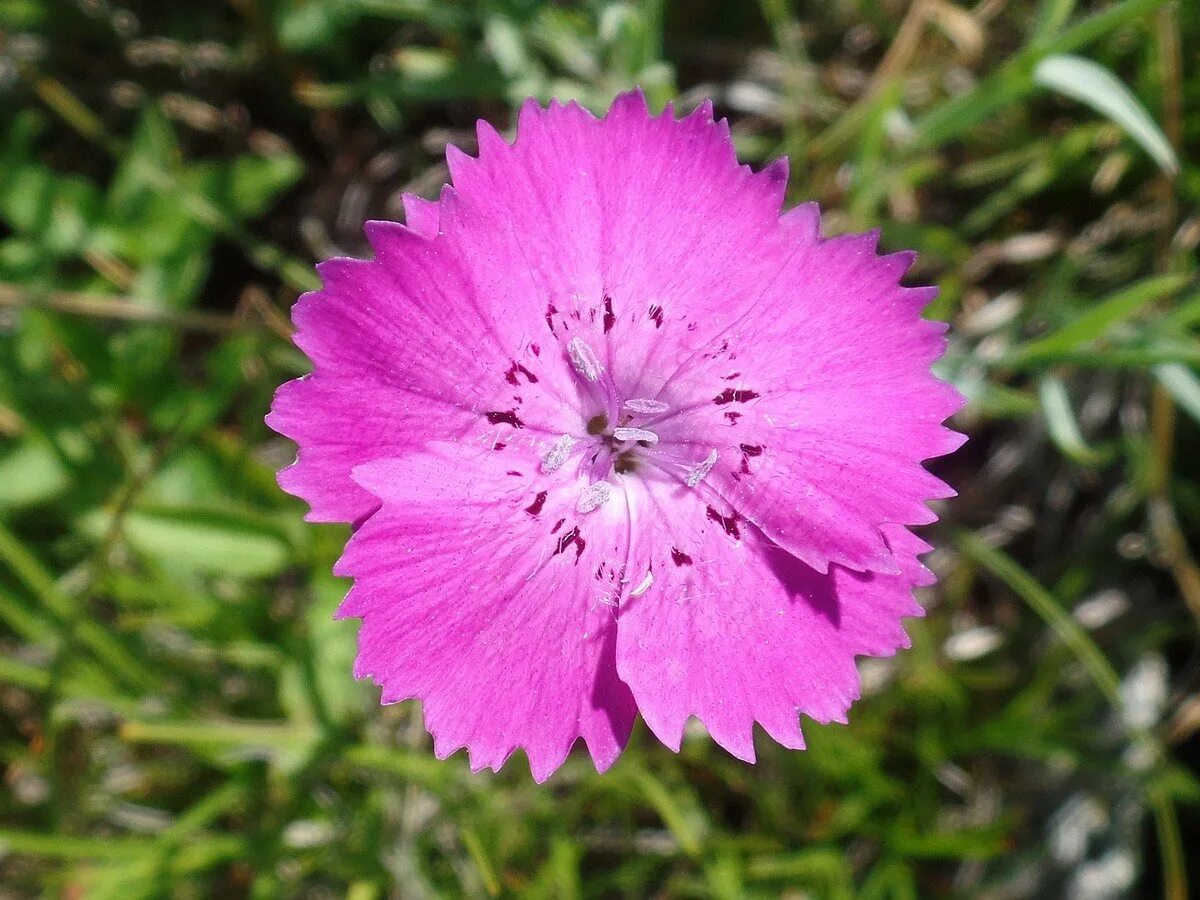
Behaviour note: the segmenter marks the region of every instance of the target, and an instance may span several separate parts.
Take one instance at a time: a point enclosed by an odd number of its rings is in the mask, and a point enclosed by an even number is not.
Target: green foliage
[[[1194,648],[1200,604],[1200,294],[1197,289],[1200,113],[1200,7],[1166,0],[858,1],[854,3],[474,0],[232,0],[227,4],[0,3],[0,766],[0,883],[22,894],[147,897],[434,895],[773,897],[1057,896],[1104,870],[1116,892],[1186,896],[1186,849],[1199,841]],[[376,689],[351,679],[356,624],[331,618],[346,586],[329,573],[347,532],[309,523],[273,479],[294,451],[262,424],[275,385],[307,368],[288,340],[286,307],[314,282],[315,259],[362,250],[361,221],[399,215],[397,192],[437,193],[447,139],[471,150],[477,116],[505,126],[524,96],[574,98],[597,110],[635,83],[659,106],[714,96],[746,160],[792,157],[791,200],[820,199],[830,232],[882,226],[884,246],[921,252],[914,279],[942,287],[927,314],[953,323],[941,371],[971,399],[955,424],[973,440],[938,469],[961,491],[929,534],[940,586],[922,595],[929,616],[910,625],[913,647],[893,660],[863,662],[864,695],[847,726],[805,724],[809,750],[793,754],[761,740],[755,768],[725,757],[698,728],[676,758],[638,727],[628,753],[603,777],[577,756],[541,788],[516,759],[498,775],[471,775],[463,758],[435,761],[413,704],[379,709]]]

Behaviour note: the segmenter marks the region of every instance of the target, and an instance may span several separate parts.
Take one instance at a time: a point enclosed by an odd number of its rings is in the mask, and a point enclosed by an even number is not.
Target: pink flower
[[[822,239],[815,203],[779,215],[787,176],[783,160],[758,173],[738,164],[726,122],[713,122],[709,103],[682,120],[649,114],[642,94],[620,95],[602,120],[572,105],[525,103],[512,146],[481,121],[478,158],[447,150],[452,181],[436,203],[405,196],[408,224],[367,223],[374,260],[333,259],[319,266],[325,288],[301,298],[293,310],[297,345],[313,359],[315,373],[280,387],[268,423],[300,446],[296,463],[279,474],[282,487],[311,504],[310,520],[358,523],[336,571],[355,580],[339,615],[362,618],[356,674],[379,682],[384,704],[419,697],[439,758],[466,746],[474,769],[500,767],[517,747],[525,751],[538,782],[551,775],[581,737],[601,772],[619,756],[638,712],[664,744],[678,750],[687,718],[695,715],[728,752],[752,762],[754,722],[786,747],[803,748],[799,712],[821,722],[842,721],[859,692],[855,655],[889,655],[908,643],[900,618],[922,614],[910,590],[932,580],[917,556],[929,548],[905,527],[934,521],[925,501],[953,494],[920,463],[953,450],[962,440],[940,423],[961,405],[958,393],[929,374],[942,350],[944,326],[918,317],[935,290],[898,286],[914,255],[876,255],[877,233]]]

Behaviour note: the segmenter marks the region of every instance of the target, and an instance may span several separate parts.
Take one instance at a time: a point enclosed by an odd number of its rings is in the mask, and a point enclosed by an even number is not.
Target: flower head
[[[358,525],[335,571],[355,579],[339,615],[362,618],[356,674],[382,684],[383,703],[419,697],[439,757],[466,746],[474,768],[497,767],[522,747],[538,781],[554,771],[581,737],[601,771],[619,756],[639,711],[659,740],[678,750],[687,718],[696,716],[719,744],[741,759],[754,760],[754,722],[787,747],[803,747],[798,715],[841,722],[859,691],[855,655],[888,655],[908,643],[900,618],[921,614],[911,589],[932,580],[917,558],[927,548],[906,527],[934,521],[925,501],[953,493],[920,465],[962,442],[940,423],[961,405],[957,393],[929,373],[944,347],[943,326],[919,318],[934,290],[899,286],[912,254],[876,255],[877,234],[823,239],[815,203],[780,214],[787,172],[783,161],[756,173],[737,163],[727,123],[713,121],[708,103],[682,120],[649,114],[641,93],[620,95],[602,120],[574,105],[524,105],[513,145],[481,121],[478,159],[449,148],[452,182],[436,203],[405,196],[407,224],[367,223],[374,260],[331,259],[319,268],[325,286],[295,304],[296,343],[314,362],[315,373],[280,387],[268,422],[301,448],[279,483],[311,505],[310,519]]]

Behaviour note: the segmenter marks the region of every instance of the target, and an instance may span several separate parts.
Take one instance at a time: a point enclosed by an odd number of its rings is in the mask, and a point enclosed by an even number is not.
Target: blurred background
[[[122,897],[871,897],[1185,897],[1200,884],[1200,568],[1200,297],[1196,252],[1200,237],[1200,4],[1190,0],[590,0],[236,0],[182,3],[99,0],[0,0],[0,896]],[[761,739],[757,767],[728,758],[699,729],[675,757],[638,726],[626,755],[603,777],[577,756],[540,788],[519,756],[499,774],[470,775],[464,756],[435,761],[414,704],[379,708],[377,689],[349,676],[357,623],[330,619],[347,585],[329,574],[348,531],[302,523],[303,506],[277,489],[273,474],[295,451],[262,424],[274,386],[307,370],[289,339],[288,306],[315,283],[314,260],[364,250],[364,218],[400,218],[401,189],[433,197],[445,179],[444,144],[473,149],[478,116],[506,129],[524,96],[578,98],[596,111],[633,84],[684,111],[712,96],[748,162],[791,156],[790,201],[821,200],[829,233],[882,226],[884,247],[921,251],[913,279],[942,287],[927,315],[952,322],[950,349],[939,370],[971,399],[955,423],[972,441],[936,469],[961,491],[927,535],[940,585],[920,596],[929,616],[911,624],[913,650],[860,665],[865,689],[848,727],[805,725],[811,749],[796,754]]]

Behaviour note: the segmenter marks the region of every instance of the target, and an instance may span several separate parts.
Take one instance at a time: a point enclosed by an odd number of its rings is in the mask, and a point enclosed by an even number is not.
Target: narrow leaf
[[[1155,161],[1164,172],[1173,176],[1180,169],[1173,149],[1163,133],[1131,91],[1107,69],[1087,59],[1069,54],[1059,54],[1042,59],[1034,69],[1034,78],[1037,83],[1084,103],[1122,127]]]
[[[1153,372],[1158,381],[1171,395],[1179,406],[1200,422],[1200,379],[1192,369],[1180,363],[1168,363],[1153,367]]]
[[[1103,337],[1110,327],[1132,316],[1149,303],[1174,293],[1190,280],[1185,276],[1170,275],[1149,278],[1109,295],[1053,333],[1033,340],[1016,349],[1005,361],[1024,364],[1052,359],[1083,344]]]
[[[1082,664],[1098,688],[1115,709],[1121,709],[1120,679],[1110,662],[1091,638],[1044,586],[1011,557],[969,532],[960,532],[956,537],[956,542],[965,555],[991,572],[1027,603],[1051,628]]]
[[[1057,377],[1044,378],[1039,387],[1039,394],[1051,439],[1062,452],[1073,460],[1087,466],[1097,466],[1107,461],[1109,455],[1088,445],[1082,435],[1070,404],[1070,400],[1063,382]]]

